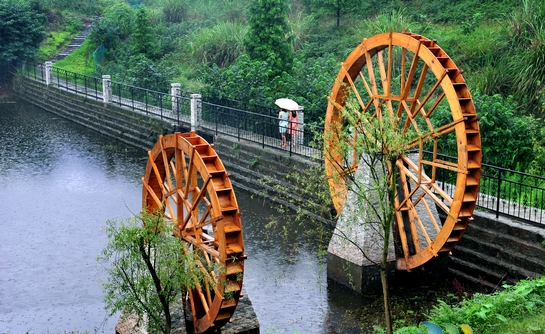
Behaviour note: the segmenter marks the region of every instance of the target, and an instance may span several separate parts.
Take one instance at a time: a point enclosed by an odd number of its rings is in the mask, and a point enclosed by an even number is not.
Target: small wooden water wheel
[[[143,207],[151,212],[164,208],[166,217],[174,223],[174,235],[184,240],[197,255],[196,265],[214,282],[201,282],[185,296],[192,319],[196,333],[212,332],[227,323],[234,312],[241,294],[245,255],[240,214],[234,191],[229,176],[212,145],[194,132],[189,133],[178,133],[161,136],[148,155],[149,156],[143,181]]]
[[[347,178],[339,177],[338,166],[347,166],[346,170],[353,171],[357,170],[358,158],[349,161],[341,152],[339,136],[329,129],[345,126],[340,112],[351,100],[357,107],[356,113],[369,113],[371,118],[397,119],[394,131],[402,132],[413,131],[416,135],[407,154],[398,157],[396,165],[400,181],[395,201],[394,240],[396,247],[397,269],[408,270],[422,266],[435,257],[448,254],[460,239],[472,217],[478,194],[482,159],[480,133],[474,105],[461,71],[435,41],[415,34],[390,32],[376,35],[363,41],[347,58],[341,67],[331,92],[326,116],[325,165],[335,206],[338,212],[342,210],[348,189]],[[441,154],[450,152],[452,159],[444,158]],[[438,219],[434,211],[447,218]],[[438,181],[439,174],[445,182]]]

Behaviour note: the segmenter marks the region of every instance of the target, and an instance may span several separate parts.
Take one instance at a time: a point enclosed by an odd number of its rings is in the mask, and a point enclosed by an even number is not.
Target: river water
[[[20,102],[0,105],[0,333],[61,333],[73,331],[87,331],[91,333],[114,333],[118,315],[108,318],[104,307],[101,283],[106,277],[96,259],[108,241],[101,230],[108,220],[123,220],[140,211],[141,202],[141,183],[147,156],[145,152],[135,149],[37,108]],[[303,237],[286,240],[264,228],[271,218],[282,219],[268,204],[239,190],[235,193],[241,210],[245,239],[245,252],[248,258],[245,264],[244,286],[257,314],[262,333],[357,333],[358,324],[351,320],[350,313],[367,301],[353,293],[327,281],[325,262],[312,242]],[[295,250],[286,258],[286,242]]]

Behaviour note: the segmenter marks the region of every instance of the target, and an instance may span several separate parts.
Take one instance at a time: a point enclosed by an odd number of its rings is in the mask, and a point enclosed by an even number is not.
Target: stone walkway
[[[67,46],[58,54],[54,56],[51,60],[53,63],[63,59],[74,51],[82,45],[85,40],[91,29],[91,24],[86,24],[78,36],[75,37],[68,46]]]

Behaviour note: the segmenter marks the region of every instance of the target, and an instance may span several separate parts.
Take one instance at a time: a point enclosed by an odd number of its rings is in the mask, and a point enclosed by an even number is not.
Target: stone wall
[[[124,109],[109,103],[105,103],[51,87],[35,81],[23,78],[17,78],[14,82],[13,94],[20,99],[35,105],[61,117],[65,118],[130,145],[147,150],[151,149],[157,140],[159,134],[164,134],[172,132],[173,126],[166,121],[134,111]]]
[[[540,277],[545,275],[545,229],[525,223],[502,217],[497,218],[492,214],[480,211],[474,211],[474,221],[469,224],[462,238],[453,250],[450,258],[449,269],[454,275],[487,291],[500,288],[504,282],[512,284],[522,279],[533,277]]]
[[[334,213],[333,206],[324,206],[317,196],[317,192],[309,193],[308,187],[299,183],[296,179],[288,177],[290,173],[301,172],[313,168],[322,168],[324,164],[320,161],[315,161],[301,156],[291,155],[285,150],[266,147],[253,143],[226,136],[211,138],[215,148],[227,170],[231,175],[231,179],[236,186],[258,196],[265,197],[274,202],[294,210],[304,209],[309,217],[334,227],[334,221],[323,217],[331,217]],[[314,189],[319,189],[317,184]]]

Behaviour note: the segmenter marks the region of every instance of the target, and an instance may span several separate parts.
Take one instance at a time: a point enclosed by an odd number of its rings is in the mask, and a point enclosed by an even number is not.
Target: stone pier
[[[344,208],[338,219],[336,227],[328,248],[327,267],[327,274],[329,278],[360,293],[369,294],[379,292],[381,288],[379,265],[381,261],[384,238],[381,226],[374,215],[370,213],[368,201],[364,201],[357,196],[356,190],[348,192]],[[359,184],[366,189],[372,189],[372,182],[369,169],[361,162],[355,176]],[[395,260],[393,242],[391,237],[388,252],[388,273],[390,277],[395,270]],[[378,199],[371,205],[378,205]]]
[[[260,328],[259,323],[251,302],[247,294],[243,290],[243,295],[239,300],[237,307],[230,322],[220,329],[222,334],[260,334]],[[124,318],[120,317],[115,329],[117,334],[147,334],[148,332],[140,326],[137,326],[137,318],[134,316],[129,316]],[[186,329],[186,322],[184,321],[183,310],[180,304],[172,312],[172,334],[189,334],[193,332]]]
[[[379,267],[382,255],[384,239],[383,230],[377,217],[371,207],[379,208],[380,202],[373,179],[369,168],[362,157],[355,175],[356,185],[351,186],[355,189],[348,192],[344,208],[339,218],[332,238],[328,248],[327,271],[328,277],[360,293],[366,294],[380,292],[381,286]],[[434,216],[434,220],[439,222],[440,218],[434,205],[425,206],[423,200],[414,204],[414,209],[426,230],[427,234],[432,240],[436,237],[437,233],[431,222],[430,214]],[[393,280],[396,272],[396,261],[393,238],[391,233],[388,249],[388,263],[387,268],[389,280]],[[409,189],[415,189],[414,198],[419,198],[422,191],[414,181],[407,179]],[[446,271],[446,261],[433,265],[433,271]],[[425,242],[426,238],[421,230],[417,228],[417,239]],[[357,192],[363,189],[366,193],[367,200],[358,197]],[[417,164],[417,156],[410,156],[411,160]],[[426,265],[426,270],[430,271],[432,264]],[[409,275],[418,281],[418,275]],[[381,168],[376,168],[376,172]]]

